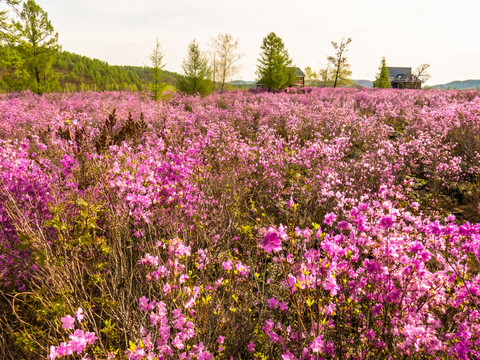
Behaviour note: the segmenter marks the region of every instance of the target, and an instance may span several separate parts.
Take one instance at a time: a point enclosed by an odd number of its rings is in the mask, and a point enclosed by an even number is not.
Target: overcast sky
[[[190,42],[195,38],[203,51],[207,50],[210,38],[221,33],[228,33],[239,39],[240,49],[244,55],[241,61],[242,69],[236,78],[246,80],[254,80],[257,61],[263,38],[272,31],[282,38],[294,64],[303,69],[307,66],[318,69],[334,51],[330,42],[352,37],[348,54],[354,79],[375,79],[382,56],[386,57],[388,66],[415,67],[422,63],[430,63],[432,77],[428,84],[433,85],[455,80],[480,79],[480,0],[301,0],[295,1],[275,0],[37,0],[38,4],[47,11],[64,50],[99,59],[118,65],[149,65],[149,57],[158,36],[163,52],[167,70],[181,72],[181,64]]]

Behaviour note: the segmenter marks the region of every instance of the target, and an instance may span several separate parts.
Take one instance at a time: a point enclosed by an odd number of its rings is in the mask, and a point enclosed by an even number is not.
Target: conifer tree
[[[29,75],[26,77],[19,77],[15,74],[10,78],[10,82],[17,86],[28,88],[37,93],[42,93],[46,91],[52,90],[58,85],[58,81],[54,77],[51,68],[56,54],[60,49],[58,42],[58,33],[55,32],[46,12],[32,0],[28,0],[23,3],[23,8],[19,15],[20,21],[15,22],[15,46],[21,58],[24,62],[24,70]]]
[[[282,39],[273,32],[270,32],[263,40],[261,48],[262,52],[258,60],[257,75],[260,83],[269,90],[285,88],[294,84],[296,72],[291,66],[292,62],[289,56]]]
[[[386,65],[386,61],[385,57],[383,57],[380,64],[379,69],[380,71],[376,78],[374,82],[374,87],[379,88],[391,88],[391,84],[389,78],[389,73],[388,68]]]
[[[157,37],[156,44],[150,56],[153,74],[152,90],[154,94],[154,99],[157,101],[166,85],[161,82],[161,73],[164,66],[163,62],[163,55],[160,48],[160,44]],[[139,88],[138,83],[136,88]]]
[[[212,92],[213,87],[211,77],[212,72],[207,58],[200,50],[198,45],[194,39],[189,46],[187,55],[183,62],[182,67],[184,74],[179,80],[178,85],[178,89],[184,93],[193,94],[199,94],[203,96],[207,95]]]

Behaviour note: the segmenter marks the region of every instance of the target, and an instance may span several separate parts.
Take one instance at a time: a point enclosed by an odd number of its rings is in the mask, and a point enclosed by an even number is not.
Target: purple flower
[[[324,223],[329,226],[330,226],[335,222],[337,217],[336,216],[334,213],[330,213],[325,216]]]
[[[276,252],[280,252],[282,249],[282,241],[279,235],[274,231],[273,232],[269,232],[264,238],[262,245],[264,249],[265,252],[270,253],[273,251]]]
[[[380,222],[380,226],[383,228],[388,229],[392,227],[394,222],[392,216],[385,216],[381,218]]]
[[[324,344],[323,335],[319,335],[317,338],[315,338],[311,345],[312,352],[317,353],[322,351],[324,347]]]
[[[79,323],[82,322],[85,316],[83,312],[83,310],[80,306],[76,312],[76,317]]]
[[[279,309],[282,311],[286,311],[290,308],[286,305],[286,303],[282,301],[282,302],[279,303]]]
[[[141,311],[145,311],[150,310],[149,304],[149,299],[144,296],[142,296],[139,300],[139,307]]]
[[[348,230],[350,226],[350,224],[346,221],[341,221],[337,224],[337,228],[341,230]]]
[[[71,173],[71,169],[77,164],[77,161],[73,158],[68,155],[64,155],[61,161],[60,162],[63,168],[62,173],[67,176]]]
[[[228,260],[224,262],[223,261],[222,266],[225,271],[229,271],[233,269],[232,268],[233,264],[231,260]]]
[[[294,360],[295,358],[294,354],[292,353],[288,350],[286,352],[282,354],[282,360]]]
[[[63,329],[72,329],[75,327],[74,322],[75,322],[75,318],[69,315],[65,316],[66,317],[61,318],[62,326]]]
[[[334,278],[330,276],[326,278],[323,284],[324,289],[330,291],[330,295],[333,296],[335,296],[340,288],[337,284],[335,278]]]
[[[267,300],[268,306],[268,307],[272,309],[276,309],[278,306],[278,301],[273,297]]]

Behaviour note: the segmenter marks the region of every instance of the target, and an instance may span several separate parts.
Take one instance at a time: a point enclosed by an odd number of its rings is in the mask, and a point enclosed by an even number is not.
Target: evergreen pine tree
[[[151,63],[153,74],[152,90],[154,94],[154,100],[158,100],[166,86],[167,85],[161,82],[161,73],[164,66],[163,61],[163,55],[160,48],[160,44],[157,37],[156,44],[150,56]],[[141,88],[141,85],[136,84],[137,88]],[[134,75],[132,71],[132,79]]]
[[[207,95],[212,92],[213,86],[211,76],[212,72],[207,58],[200,50],[198,45],[194,39],[189,46],[187,56],[183,61],[182,68],[185,74],[178,80],[178,89],[184,93],[193,94],[199,94],[203,96]]]
[[[376,78],[374,82],[374,87],[379,88],[391,88],[391,84],[389,78],[389,73],[388,68],[386,65],[386,61],[385,57],[383,57],[380,65],[379,68],[380,71]]]
[[[263,40],[261,48],[262,52],[258,61],[257,74],[260,84],[268,89],[268,90],[285,88],[294,84],[296,72],[291,66],[292,62],[289,56],[282,39],[273,32],[270,32]]]

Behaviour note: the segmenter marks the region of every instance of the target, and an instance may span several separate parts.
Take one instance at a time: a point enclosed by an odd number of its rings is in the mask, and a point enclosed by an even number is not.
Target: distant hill
[[[256,83],[256,81],[248,81],[240,80],[237,80],[229,82],[230,85],[252,85]]]
[[[153,76],[152,68],[148,67],[132,66],[124,66],[110,65],[106,62],[64,51],[58,54],[53,65],[53,70],[59,77],[59,83],[62,90],[67,91],[102,90],[128,90],[135,91],[148,90],[152,82]],[[175,86],[180,75],[170,71],[162,70],[162,81]]]
[[[235,80],[227,83],[234,89],[248,89],[254,87],[256,83],[256,81],[249,81],[239,80]]]
[[[151,86],[153,78],[152,68],[148,67],[134,66],[125,66],[109,65],[107,62],[72,53],[65,51],[58,53],[52,65],[52,69],[57,79],[57,83],[54,90],[63,92],[78,91],[108,91],[125,90],[136,91],[149,90]],[[162,81],[175,87],[180,76],[179,74],[164,70],[162,72]],[[5,91],[12,91],[7,82],[0,82],[0,92]],[[4,75],[0,70],[0,79]]]
[[[371,88],[373,88],[373,82],[369,80],[352,80],[354,85],[362,87]]]
[[[257,82],[258,81],[252,81],[237,80],[227,83],[231,86],[235,88],[247,88],[254,87]],[[352,80],[354,86],[364,87],[371,88],[373,87],[373,82],[369,80]],[[310,86],[315,87],[314,83],[306,86]]]
[[[480,89],[480,80],[465,80],[463,81],[454,81],[444,84],[436,85],[431,87],[431,88],[436,89]]]

